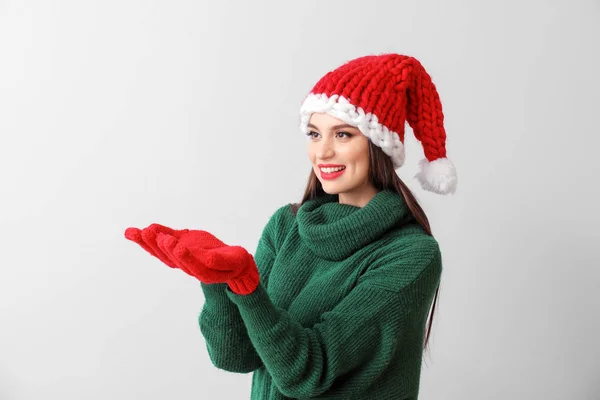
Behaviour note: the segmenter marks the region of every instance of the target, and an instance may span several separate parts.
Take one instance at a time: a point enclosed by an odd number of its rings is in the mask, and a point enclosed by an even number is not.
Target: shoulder
[[[440,252],[440,247],[438,242],[434,237],[430,235],[417,223],[411,223],[393,231],[389,234],[385,249],[388,257],[395,260],[402,260],[405,262],[417,264],[427,264],[437,256]]]
[[[288,203],[275,209],[275,210],[271,215],[267,223],[267,226],[272,228],[286,226],[292,224],[296,217],[297,205],[296,203]]]
[[[287,234],[293,227],[296,219],[293,204],[289,203],[275,209],[268,220],[263,230],[262,239],[270,242],[271,246],[277,249],[287,235]]]
[[[433,237],[429,235],[417,224],[409,224],[389,234],[373,257],[372,261],[363,278],[381,288],[399,292],[418,281],[423,281],[434,286],[438,282],[442,269],[442,256],[438,241]]]

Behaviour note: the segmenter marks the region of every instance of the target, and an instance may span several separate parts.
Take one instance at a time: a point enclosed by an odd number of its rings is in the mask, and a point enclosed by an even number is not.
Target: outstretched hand
[[[141,246],[145,250],[153,256],[157,258],[167,265],[172,268],[178,268],[166,254],[165,255],[158,246],[156,242],[157,235],[160,233],[168,234],[175,237],[181,237],[182,234],[189,232],[189,229],[179,230],[175,230],[165,226],[155,223],[141,230],[134,227],[127,228],[125,231],[125,237]]]
[[[259,284],[259,273],[253,258],[243,247],[227,245],[208,232],[200,230],[176,230],[157,224],[153,224],[141,230],[136,228],[128,228],[125,232],[125,237],[137,243],[148,252],[170,267],[180,269],[206,284],[227,283],[232,291],[238,294],[248,294],[253,292]]]

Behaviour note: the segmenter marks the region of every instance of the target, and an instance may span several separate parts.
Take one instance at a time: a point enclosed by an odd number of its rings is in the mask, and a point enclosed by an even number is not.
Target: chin
[[[321,182],[321,185],[325,193],[332,195],[338,195],[341,193],[347,192],[350,188],[346,187],[346,186],[338,184],[333,184],[329,182],[325,182],[325,183]]]
[[[335,195],[341,193],[341,191],[334,188],[329,188],[326,186],[322,186],[325,193],[329,194],[330,195]]]

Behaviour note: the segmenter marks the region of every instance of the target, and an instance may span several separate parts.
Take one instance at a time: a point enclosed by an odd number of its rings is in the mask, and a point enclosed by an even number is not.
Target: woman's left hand
[[[240,246],[223,245],[218,247],[208,248],[204,244],[208,235],[213,236],[206,231],[190,230],[178,236],[171,235],[167,233],[158,233],[156,240],[158,247],[182,270],[206,284],[227,283],[231,290],[235,293],[242,295],[251,294],[259,284],[259,273],[253,257],[247,250]]]

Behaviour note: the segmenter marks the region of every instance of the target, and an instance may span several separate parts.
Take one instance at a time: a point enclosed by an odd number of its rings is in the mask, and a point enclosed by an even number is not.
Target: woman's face
[[[344,122],[326,113],[313,113],[308,124],[308,153],[314,172],[321,183],[325,192],[329,194],[339,194],[340,202],[351,204],[362,207],[375,195],[376,191],[369,179],[369,154],[368,150],[369,140],[359,129]]]

